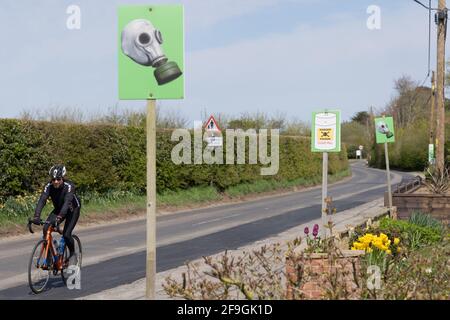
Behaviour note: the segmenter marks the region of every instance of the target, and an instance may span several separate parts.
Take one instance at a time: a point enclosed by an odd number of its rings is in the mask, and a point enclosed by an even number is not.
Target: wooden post
[[[147,102],[147,119],[146,123],[147,133],[147,220],[146,224],[147,232],[147,244],[146,267],[146,298],[149,299],[154,300],[156,295],[155,287],[156,269],[156,110],[156,101],[152,99]]]
[[[439,172],[443,172],[445,164],[444,154],[445,144],[445,119],[444,98],[445,56],[445,38],[447,23],[447,17],[446,0],[439,0],[438,8],[439,10],[437,13],[439,18],[438,21],[437,44],[437,77],[436,81],[437,97],[437,112],[436,117],[437,121],[436,126],[436,167]]]
[[[327,224],[327,215],[326,211],[327,207],[326,203],[327,193],[327,187],[328,165],[328,154],[327,152],[323,152],[323,159],[322,180],[322,228],[319,228],[322,230],[321,234],[324,239],[327,235],[327,232],[325,227]]]
[[[434,144],[435,130],[435,118],[434,120],[435,114],[435,73],[436,72],[432,71],[431,86],[431,108],[430,113],[431,111],[430,118],[430,135],[429,144]]]

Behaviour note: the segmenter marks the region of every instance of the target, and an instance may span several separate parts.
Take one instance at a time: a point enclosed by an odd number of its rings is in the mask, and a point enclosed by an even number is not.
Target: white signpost
[[[214,117],[211,115],[207,122],[206,120],[204,127],[206,132],[206,134],[205,141],[209,144],[206,146],[212,148],[217,147],[222,147],[223,145],[223,139],[221,131]]]
[[[323,152],[322,185],[322,224],[321,233],[323,237],[326,237],[326,230],[323,226],[327,225],[326,216],[326,210],[327,186],[328,164],[328,152],[341,152],[340,119],[340,110],[324,110],[326,111],[313,112],[312,128],[311,133],[311,152]]]

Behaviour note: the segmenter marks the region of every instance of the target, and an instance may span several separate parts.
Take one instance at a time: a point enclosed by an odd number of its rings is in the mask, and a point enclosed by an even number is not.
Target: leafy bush
[[[347,148],[347,157],[350,159],[356,159],[356,153],[359,149],[359,145],[348,145]]]
[[[428,123],[425,119],[419,119],[409,126],[404,128],[400,127],[396,127],[395,134],[395,143],[389,143],[388,146],[389,150],[390,166],[393,168],[404,170],[414,170],[421,171],[428,165],[428,158],[427,153],[429,140]],[[383,144],[378,144],[374,143],[372,149],[370,165],[380,168],[385,168],[385,161],[384,148]]]
[[[24,217],[31,217],[34,212],[38,198],[37,193],[36,195],[22,196],[14,197],[10,197],[6,200],[4,204],[0,205],[0,217],[12,218],[21,216]]]
[[[433,166],[427,167],[426,174],[425,173],[426,178],[424,182],[428,189],[435,194],[445,194],[449,190],[450,184],[450,167],[446,167],[441,170]]]
[[[448,241],[444,241],[442,244],[429,246],[413,251],[402,259],[390,265],[390,268],[383,278],[383,282],[380,290],[365,290],[365,293],[370,293],[366,296],[371,299],[420,300],[447,300],[450,295],[450,278],[448,265],[449,265],[450,246]],[[366,273],[363,277],[368,277]]]
[[[347,148],[347,156],[352,159],[356,158],[356,151],[359,150],[359,146],[362,145],[366,147],[363,151],[363,156],[365,157],[366,150],[368,146],[368,141],[370,137],[371,130],[365,125],[365,121],[363,118],[364,125],[361,123],[356,121],[346,122],[342,123],[342,142],[346,144]]]
[[[363,236],[368,233],[378,234],[383,233],[387,235],[389,239],[399,238],[401,242],[401,249],[411,250],[415,250],[425,246],[434,244],[443,241],[445,234],[445,227],[441,225],[443,229],[439,227],[430,220],[428,225],[423,225],[423,217],[419,223],[419,218],[414,218],[414,221],[398,220],[394,220],[388,217],[385,217],[366,228],[360,227],[355,229],[351,237],[350,242],[352,243],[358,240],[358,238]],[[417,220],[418,224],[415,223]]]
[[[58,123],[5,119],[0,119],[0,203],[4,203],[8,198],[40,192],[47,179],[48,168],[55,163],[64,163],[68,169],[69,179],[76,184],[78,193],[92,192],[105,193],[111,190],[131,190],[146,193],[146,139],[145,128],[107,124],[82,124]],[[280,136],[280,161],[278,174],[271,176],[260,176],[261,164],[253,165],[248,164],[236,165],[201,165],[187,164],[175,165],[171,160],[171,151],[178,142],[171,141],[171,130],[159,130],[157,134],[156,160],[157,164],[157,191],[160,195],[165,192],[190,188],[212,186],[221,191],[238,184],[262,180],[289,181],[299,179],[313,179],[321,176],[321,154],[310,153],[310,139],[303,137],[292,137]],[[329,174],[346,171],[348,164],[345,147],[339,154],[329,154]],[[223,143],[226,145],[226,136]]]
[[[438,220],[434,218],[428,214],[423,214],[422,212],[418,211],[414,211],[411,215],[409,219],[409,222],[418,226],[424,227],[432,229],[441,234],[443,234],[445,230],[445,228],[443,224]]]
[[[388,218],[383,218],[380,222],[379,230],[383,230],[388,234],[395,236],[401,239],[404,244],[405,242],[409,249],[413,250],[442,241],[443,236],[440,232],[435,229],[429,227],[417,225],[406,221],[399,220],[395,220]]]

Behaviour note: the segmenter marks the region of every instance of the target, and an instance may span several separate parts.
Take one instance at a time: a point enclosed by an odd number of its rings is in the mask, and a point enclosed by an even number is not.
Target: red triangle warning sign
[[[209,119],[205,122],[204,127],[205,130],[208,131],[216,131],[221,132],[221,130],[218,125],[214,117],[211,115]]]

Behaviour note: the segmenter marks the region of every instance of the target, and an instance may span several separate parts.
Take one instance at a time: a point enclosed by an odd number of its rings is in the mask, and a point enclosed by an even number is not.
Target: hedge
[[[0,203],[12,196],[24,195],[39,192],[46,181],[48,169],[52,164],[61,163],[66,165],[68,172],[68,178],[75,182],[79,192],[94,191],[102,193],[112,190],[132,190],[145,193],[146,181],[146,140],[145,129],[141,127],[95,124],[67,124],[9,119],[0,119]],[[250,165],[247,158],[246,164],[232,165],[205,164],[199,165],[187,164],[175,165],[171,160],[171,150],[178,142],[171,142],[172,131],[157,131],[157,192],[161,193],[170,190],[186,189],[195,186],[215,185],[219,190],[245,182],[250,182],[261,179],[293,180],[301,177],[306,178],[314,177],[321,174],[321,155],[310,153],[310,140],[303,137],[280,137],[280,162],[278,174],[271,176],[260,176],[261,165]],[[338,154],[330,154],[329,170],[330,174],[345,170],[348,166],[347,156],[345,148]]]

